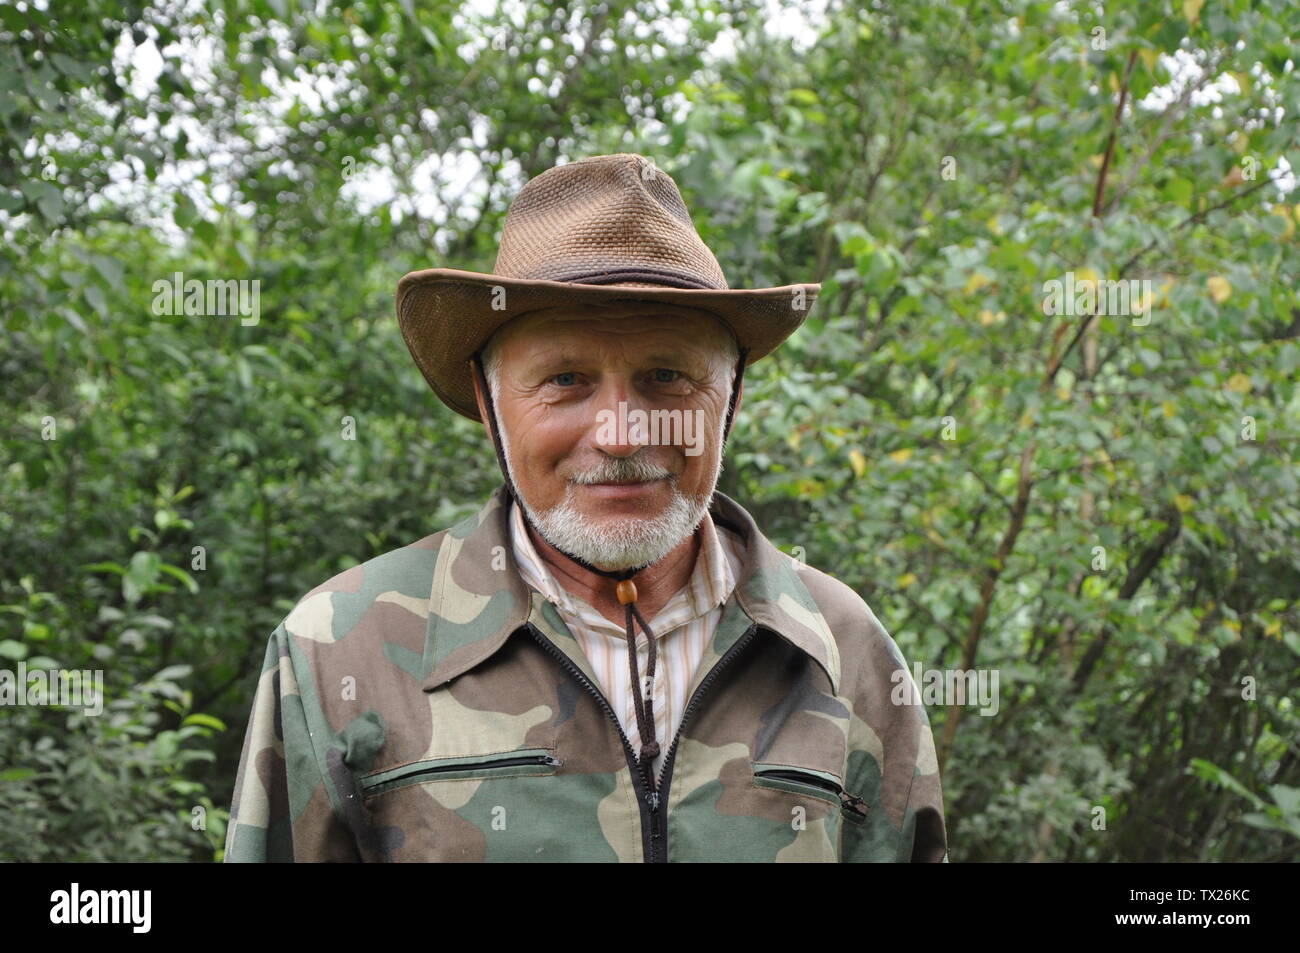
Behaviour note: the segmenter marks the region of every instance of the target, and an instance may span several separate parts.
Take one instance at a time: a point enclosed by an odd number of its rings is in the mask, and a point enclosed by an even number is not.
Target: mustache
[[[617,482],[638,482],[676,477],[671,470],[650,461],[638,453],[624,458],[606,456],[594,467],[586,471],[575,474],[570,478],[570,482],[584,485]]]

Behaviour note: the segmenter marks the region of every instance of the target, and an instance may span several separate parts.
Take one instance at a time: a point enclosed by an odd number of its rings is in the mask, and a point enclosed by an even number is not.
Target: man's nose
[[[650,408],[625,374],[607,374],[602,377],[593,405],[596,414],[590,434],[592,444],[607,455],[618,457],[630,457],[648,444],[647,426]]]

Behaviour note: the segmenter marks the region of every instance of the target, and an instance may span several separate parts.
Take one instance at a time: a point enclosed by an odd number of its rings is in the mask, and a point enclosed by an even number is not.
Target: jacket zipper
[[[636,756],[616,714],[603,694],[569,658],[560,650],[532,623],[526,623],[526,627],[539,643],[593,696],[612,722],[617,731],[623,746],[625,757],[630,769],[641,817],[643,849],[647,862],[656,862],[655,841],[658,830],[657,814],[660,803],[659,794],[649,790],[648,769],[642,766]]]
[[[758,623],[752,623],[750,627],[734,645],[725,653],[708,673],[691,697],[685,709],[676,735],[666,755],[658,787],[662,802],[666,808],[676,752],[680,738],[705,691],[715,681],[719,674],[753,638],[758,629]],[[663,824],[656,832],[656,837],[662,841],[664,863],[667,857],[667,840],[666,819],[655,818]]]
[[[557,767],[562,765],[563,761],[550,755],[528,755],[515,757],[458,764],[437,765],[415,768],[409,772],[403,772],[376,782],[372,782],[367,786],[366,779],[362,779],[361,785],[364,792],[368,795],[376,793],[373,789],[382,788],[386,791],[391,785],[402,786],[421,782],[414,780],[442,773],[473,771],[491,768],[527,765],[547,765]]]
[[[843,810],[861,817],[867,813],[868,807],[863,798],[847,793],[838,783],[804,772],[774,769],[756,771],[756,776],[777,778],[793,782],[819,787],[837,795],[841,802],[841,806]]]
[[[543,765],[560,766],[564,763],[559,759],[549,755],[537,755],[462,764],[440,765],[423,768],[408,775],[403,775],[403,780],[413,777],[422,777],[426,775],[447,772],[456,772],[508,766],[527,765]]]
[[[598,701],[618,731],[631,772],[641,808],[642,820],[643,849],[648,863],[667,863],[666,807],[672,769],[679,740],[702,696],[718,675],[756,634],[759,624],[753,623],[740,639],[720,658],[692,695],[683,714],[677,733],[666,755],[657,791],[651,791],[648,776],[650,766],[639,763],[614,711],[598,688],[552,643],[531,623],[525,623],[530,632]]]

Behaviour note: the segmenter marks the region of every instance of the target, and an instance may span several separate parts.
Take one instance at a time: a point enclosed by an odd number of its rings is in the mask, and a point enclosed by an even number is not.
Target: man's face
[[[500,367],[497,411],[511,478],[534,525],[551,544],[604,569],[630,568],[656,561],[693,532],[706,510],[720,470],[722,436],[734,366],[727,330],[710,316],[662,305],[635,305],[620,309],[549,309],[511,321],[495,338]],[[658,434],[636,431],[637,411],[644,422],[656,419],[663,425]],[[480,394],[479,406],[486,420],[486,408]]]

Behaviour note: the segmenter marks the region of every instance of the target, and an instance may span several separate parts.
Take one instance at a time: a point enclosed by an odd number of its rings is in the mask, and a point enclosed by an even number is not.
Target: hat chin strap
[[[656,740],[652,692],[648,698],[642,696],[633,623],[638,623],[648,639],[647,680],[653,684],[657,655],[656,638],[637,606],[638,593],[632,577],[647,566],[613,571],[599,569],[578,556],[555,547],[561,553],[592,573],[618,581],[614,592],[619,603],[625,606],[625,625],[635,714],[642,745],[637,759],[649,791],[656,792],[657,786],[652,767],[653,761],[660,753],[660,746]],[[485,401],[495,452],[505,483],[507,497],[519,500],[522,517],[532,525],[518,492],[513,486],[504,454],[496,415],[480,352],[472,357],[473,370]],[[723,452],[733,424],[735,407],[746,364],[748,349],[741,347],[739,351],[728,407],[723,439]]]

